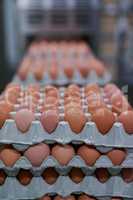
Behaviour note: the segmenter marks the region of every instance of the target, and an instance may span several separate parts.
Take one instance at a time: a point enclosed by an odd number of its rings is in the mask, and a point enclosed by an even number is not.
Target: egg
[[[100,168],[96,170],[95,173],[98,180],[99,181],[103,183],[106,183],[104,182],[108,181],[109,177],[109,173],[107,169],[103,168]]]
[[[79,64],[78,69],[82,77],[87,78],[89,71],[89,67],[86,65],[80,65]]]
[[[92,166],[94,165],[97,159],[99,159],[100,155],[101,156],[100,152],[99,152],[94,148],[86,145],[82,145],[78,150],[77,153],[86,163],[87,165]]]
[[[13,167],[13,166],[16,162],[16,161],[20,159],[21,155],[19,152],[13,149],[8,148],[4,148],[0,153],[0,157],[3,162],[5,165],[5,166],[9,167]]]
[[[44,73],[44,68],[43,63],[37,63],[36,61],[35,65],[36,65],[34,68],[33,73],[35,77],[35,78],[37,81],[41,81],[43,79]]]
[[[30,184],[30,183],[32,179],[32,175],[30,171],[26,170],[20,170],[19,175],[18,173],[17,178],[21,184],[26,186],[26,185]]]
[[[51,155],[62,165],[67,165],[71,159],[75,156],[75,152],[73,147],[69,145],[55,145],[52,149]]]
[[[87,196],[88,195],[80,195],[78,198],[78,200],[97,200],[95,198]]]
[[[131,168],[124,168],[126,169],[122,169],[122,176],[124,181],[128,183],[133,182],[133,169]]]
[[[72,195],[71,195],[67,197],[56,196],[54,199],[55,200],[76,200],[74,196]]]
[[[6,175],[4,171],[2,170],[0,170],[0,185],[3,185],[5,181],[7,176]]]
[[[111,161],[112,161],[113,165],[119,165],[126,159],[126,155],[127,155],[125,151],[120,149],[113,149],[113,150],[107,153],[107,155]]]
[[[45,104],[53,104],[57,106],[59,105],[59,102],[57,98],[55,97],[49,96],[47,97],[46,97],[44,101],[45,101]]]
[[[119,115],[118,120],[118,121],[122,123],[126,132],[129,134],[133,134],[133,121],[132,123],[133,115],[133,111],[126,111],[124,112],[123,112]]]
[[[83,179],[85,175],[84,174],[80,168],[72,168],[72,169],[69,174],[69,175],[73,182],[77,183],[77,184],[81,182]]]
[[[18,74],[19,78],[23,81],[26,80],[28,74],[29,68],[30,67],[25,66],[24,67],[20,67],[17,74]]]
[[[58,77],[59,72],[57,67],[54,65],[52,65],[49,70],[49,72],[51,79],[56,80]]]
[[[59,113],[55,110],[47,110],[43,112],[40,119],[41,123],[43,127],[48,133],[52,133],[56,128],[58,126],[59,120]]]
[[[40,143],[40,144],[32,146],[33,147],[30,147],[25,151],[24,156],[30,161],[33,166],[38,167],[42,164],[42,163],[50,154],[50,149],[48,145],[43,143]]]
[[[74,84],[70,84],[67,89],[68,90],[73,90],[74,92],[74,90],[78,92],[80,92],[80,87],[78,85]]]
[[[51,167],[46,169],[45,170],[42,175],[42,176],[47,183],[51,185],[55,183],[56,182],[59,175],[54,168]]]
[[[65,112],[65,121],[67,121],[69,123],[70,127],[74,133],[78,133],[77,134],[81,132],[84,127],[86,122],[86,118],[85,115],[82,110],[79,110],[79,109],[75,107],[76,108],[71,108]]]
[[[40,199],[41,200],[50,200],[52,199],[48,196],[45,196]]]
[[[32,122],[35,120],[35,116],[34,116],[33,112],[27,109],[23,109],[19,111],[18,111],[14,117],[15,122],[18,129],[23,133],[27,132],[28,131],[30,127]]]
[[[65,66],[64,69],[64,74],[65,74],[67,78],[72,79],[72,78],[74,74],[74,68],[71,66]]]
[[[97,110],[92,114],[92,121],[95,122],[97,127],[101,134],[105,135],[106,134],[107,134],[112,127],[115,122],[115,117],[112,111],[111,111],[107,108],[101,108]]]
[[[95,114],[93,113],[97,112],[98,109],[104,109],[105,108],[106,110],[106,105],[102,100],[98,99],[94,99],[90,101],[89,99],[89,102],[87,98],[88,104],[88,112],[92,114]]]
[[[49,85],[47,85],[44,90],[44,91],[47,97],[48,96],[58,97],[59,93],[57,88],[53,86]]]
[[[94,83],[93,84],[89,84],[85,86],[85,92],[86,94],[91,91],[94,92],[98,92],[99,94],[100,90],[100,86],[99,88],[98,84]]]
[[[12,110],[12,105],[9,104],[3,101],[0,101],[0,128],[2,128],[6,120],[10,118],[10,114],[9,114]]]

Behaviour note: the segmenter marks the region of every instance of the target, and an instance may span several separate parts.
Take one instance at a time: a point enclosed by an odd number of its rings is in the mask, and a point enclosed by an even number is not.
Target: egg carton
[[[19,80],[21,79],[17,76],[16,75],[13,81],[14,82],[19,83],[25,85],[27,85],[33,83],[39,83],[41,85],[51,84],[55,85],[60,86],[66,85],[74,83],[74,84],[83,85],[90,83],[98,83],[100,85],[104,85],[109,82],[111,81],[111,74],[108,72],[107,72],[101,77],[97,76],[96,72],[95,71],[91,71],[86,78],[83,78],[77,70],[76,70],[72,79],[68,79],[65,75],[62,70],[60,70],[58,78],[54,80],[51,79],[48,73],[46,73],[41,81],[37,81],[32,73],[30,73],[25,81]]]
[[[77,184],[72,181],[69,177],[64,176],[60,176],[55,183],[55,184],[51,185],[47,184],[42,177],[33,177],[29,185],[25,186],[24,186],[14,177],[7,177],[4,184],[0,188],[0,195],[1,199],[12,199],[16,200],[25,199],[33,199],[42,197],[43,195],[50,194],[57,194],[62,196],[65,197],[73,193],[74,194],[79,194],[83,193],[97,197],[101,197],[99,196],[105,197],[109,196],[112,197],[117,196],[122,197],[129,198],[133,199],[133,192],[132,187],[133,189],[133,183],[126,183],[119,177],[112,177],[105,183],[104,184],[98,181],[95,177],[87,176],[84,179],[81,183]]]
[[[0,130],[0,144],[12,144],[21,149],[25,149],[32,145],[38,144],[42,142],[49,143],[47,144],[56,143],[66,144],[71,143],[79,144],[83,143],[91,145],[100,146],[102,146],[108,149],[108,148],[112,147],[123,148],[133,148],[133,134],[131,135],[127,134],[124,129],[122,124],[118,122],[114,123],[113,127],[112,128],[106,135],[102,135],[98,130],[94,122],[87,122],[85,126],[80,134],[75,134],[71,129],[68,122],[62,121],[60,121],[55,131],[51,134],[45,131],[41,124],[40,120],[33,121],[29,130],[25,133],[21,133],[16,126],[16,122],[12,119],[8,119],[10,120],[6,120],[5,124],[3,126]]]
[[[73,167],[79,168],[83,170],[85,174],[90,174],[94,172],[97,168],[107,168],[110,170],[111,174],[118,174],[122,168],[133,168],[133,153],[127,153],[127,157],[126,158],[122,163],[122,164],[117,166],[113,164],[109,158],[105,155],[101,155],[99,159],[97,159],[97,160],[93,166],[90,166],[86,165],[85,161],[79,156],[77,155],[74,156],[67,165],[60,165],[60,163],[52,156],[48,156],[42,163],[39,167],[34,167],[27,158],[23,156],[18,160],[16,162],[13,166],[14,167],[7,167],[0,159],[0,169],[5,171],[8,176],[16,176],[20,170],[21,169],[30,170],[34,176],[40,176],[46,168],[52,167],[56,169],[61,175],[68,174]]]

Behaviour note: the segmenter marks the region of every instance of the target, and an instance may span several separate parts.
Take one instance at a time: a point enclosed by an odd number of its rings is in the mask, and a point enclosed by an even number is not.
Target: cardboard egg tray
[[[127,150],[127,155],[125,160],[119,165],[117,166],[113,164],[109,158],[105,155],[101,155],[96,161],[94,165],[92,166],[87,165],[83,159],[80,156],[76,155],[71,159],[67,165],[63,166],[52,156],[51,155],[46,158],[42,163],[40,167],[34,167],[27,158],[23,156],[18,160],[16,162],[13,167],[7,167],[0,159],[0,169],[4,170],[9,176],[11,176],[16,175],[19,171],[21,169],[31,170],[34,175],[36,176],[36,175],[40,176],[45,169],[51,167],[55,168],[58,172],[58,173],[62,175],[66,174],[65,175],[74,167],[79,168],[83,170],[85,174],[91,174],[98,168],[108,168],[110,173],[113,174],[119,173],[121,169],[126,168],[133,168],[133,152],[128,152]]]
[[[74,83],[74,84],[83,85],[90,83],[98,83],[100,85],[104,85],[109,82],[111,81],[111,74],[108,72],[107,72],[102,76],[104,77],[99,77],[96,73],[95,71],[91,71],[88,76],[89,77],[83,78],[78,71],[75,72],[73,77],[72,79],[68,79],[63,72],[63,71],[60,70],[60,72],[58,78],[54,80],[52,80],[48,74],[45,74],[42,80],[41,81],[37,81],[32,73],[28,75],[26,80],[23,81],[17,76],[14,77],[13,82],[20,83],[24,85],[27,85],[33,83],[39,83],[41,85],[51,84],[55,85],[60,86],[66,85]]]
[[[132,148],[133,148],[133,134],[131,135],[127,134],[124,129],[122,124],[117,122],[115,123],[114,124],[112,128],[106,135],[102,135],[98,130],[94,122],[87,122],[81,133],[77,134],[72,131],[70,127],[68,122],[64,121],[60,121],[56,129],[53,133],[50,134],[44,130],[39,120],[37,120],[33,121],[31,126],[28,132],[24,133],[20,132],[16,126],[16,124],[14,120],[10,119],[5,122],[4,126],[0,130],[0,144],[18,144],[22,149],[31,145],[37,144],[41,142],[49,143],[62,143],[60,144],[75,143],[77,144],[82,143],[89,144],[97,146],[103,146],[107,148],[111,147]]]
[[[12,199],[16,200],[25,199],[34,199],[39,198],[46,194],[57,194],[62,196],[65,197],[73,193],[75,194],[79,194],[83,193],[97,197],[101,197],[100,196],[104,199],[104,197],[111,196],[116,196],[133,199],[133,192],[132,187],[133,189],[133,183],[129,183],[129,184],[125,183],[121,177],[113,177],[109,179],[107,183],[104,184],[99,182],[95,177],[87,176],[84,179],[80,184],[75,184],[69,177],[61,176],[60,176],[57,180],[55,184],[51,185],[49,185],[40,177],[33,177],[29,185],[25,186],[21,185],[17,179],[12,177],[7,177],[3,186],[0,187],[0,196],[2,200],[5,199]]]

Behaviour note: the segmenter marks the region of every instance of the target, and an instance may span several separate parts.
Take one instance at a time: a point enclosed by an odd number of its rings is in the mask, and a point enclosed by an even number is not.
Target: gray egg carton
[[[70,172],[70,170],[74,167],[79,168],[83,170],[85,174],[92,174],[98,168],[107,168],[110,170],[111,174],[119,174],[120,170],[124,168],[133,168],[133,153],[129,153],[128,151],[126,158],[121,165],[117,166],[114,166],[110,159],[105,155],[101,155],[99,159],[97,159],[97,160],[93,166],[87,166],[85,162],[80,156],[76,155],[72,158],[68,164],[64,166],[59,164],[59,163],[53,156],[49,156],[44,160],[40,166],[41,167],[33,167],[29,160],[25,157],[23,156],[18,160],[16,162],[13,167],[6,167],[4,163],[0,160],[0,169],[5,171],[8,176],[16,176],[20,170],[21,169],[23,169],[30,170],[34,176],[40,176],[46,168],[52,167],[56,169],[61,175],[65,175]]]
[[[80,134],[75,134],[71,129],[68,123],[64,121],[60,121],[55,131],[51,134],[45,131],[41,124],[39,120],[37,120],[33,121],[31,126],[29,130],[25,133],[21,133],[16,126],[16,124],[14,120],[10,119],[5,121],[5,123],[0,131],[0,144],[9,144],[18,145],[18,148],[22,149],[26,149],[27,147],[33,145],[41,143],[39,142],[44,142],[49,144],[54,143],[59,143],[63,144],[72,143],[79,144],[83,143],[91,145],[100,146],[102,146],[108,148],[112,147],[123,148],[133,148],[133,134],[131,135],[127,134],[124,129],[121,123],[115,122],[111,130],[105,135],[102,135],[98,130],[94,122],[87,122],[85,126]]]
[[[57,194],[62,196],[65,197],[73,193],[75,194],[79,194],[83,193],[97,197],[103,196],[107,197],[108,196],[113,197],[117,196],[122,197],[129,198],[133,199],[133,183],[125,183],[121,177],[112,177],[105,183],[100,183],[95,177],[87,176],[85,177],[81,183],[77,184],[72,181],[69,177],[64,176],[60,176],[54,184],[52,185],[47,184],[42,177],[33,177],[29,185],[25,186],[24,186],[14,177],[7,177],[4,184],[0,188],[0,197],[2,200],[5,199],[12,199],[16,200],[25,199],[34,199],[42,197],[43,195],[50,194]]]
[[[51,84],[59,86],[66,85],[74,83],[74,84],[83,85],[90,83],[98,83],[100,85],[104,85],[109,82],[110,82],[111,78],[111,77],[110,73],[106,72],[102,77],[97,76],[96,72],[95,71],[91,71],[88,76],[89,77],[83,78],[78,71],[75,71],[74,75],[72,79],[68,79],[63,72],[63,71],[60,70],[58,78],[56,80],[52,80],[49,75],[49,74],[46,73],[41,81],[37,81],[32,73],[31,73],[28,75],[26,80],[22,81],[21,81],[19,77],[17,75],[14,79],[13,82],[22,83],[20,84],[27,85],[33,83],[39,83],[41,85]]]

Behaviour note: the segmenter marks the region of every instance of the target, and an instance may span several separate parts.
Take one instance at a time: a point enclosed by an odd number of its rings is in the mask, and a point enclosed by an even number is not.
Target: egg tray
[[[22,133],[17,129],[15,121],[11,119],[5,121],[5,123],[0,131],[0,144],[13,144],[13,145],[17,144],[17,146],[21,149],[25,149],[28,147],[32,145],[39,144],[40,142],[44,142],[49,144],[54,143],[59,143],[64,144],[73,143],[78,144],[83,143],[96,146],[102,146],[108,149],[108,148],[112,147],[123,148],[133,148],[133,134],[131,135],[127,134],[124,129],[122,124],[117,122],[113,125],[112,129],[105,135],[102,135],[98,130],[94,122],[87,122],[84,128],[81,133],[77,134],[73,133],[71,129],[68,122],[62,121],[60,121],[55,131],[51,134],[45,131],[41,124],[39,120],[33,121],[31,126],[29,130],[25,133]]]
[[[113,177],[109,179],[105,184],[101,183],[94,177],[86,176],[82,182],[78,184],[74,183],[69,177],[64,176],[60,176],[57,180],[55,184],[51,185],[48,184],[44,181],[42,177],[33,177],[29,185],[25,186],[24,186],[14,177],[7,177],[4,184],[0,188],[0,198],[3,199],[11,199],[11,198],[15,200],[26,199],[33,199],[42,197],[43,195],[50,194],[57,194],[62,196],[65,197],[73,193],[75,194],[79,194],[83,193],[97,197],[101,197],[99,196],[105,197],[109,196],[112,197],[117,196],[122,197],[129,198],[133,199],[133,192],[132,187],[133,189],[133,183],[126,183],[119,177]]]
[[[63,72],[63,71],[60,70],[58,78],[54,80],[53,81],[47,73],[46,73],[41,81],[37,81],[32,73],[30,73],[27,77],[27,79],[23,81],[17,76],[14,77],[13,82],[19,83],[25,85],[27,85],[33,83],[39,83],[41,85],[51,84],[59,86],[67,85],[72,83],[77,84],[82,86],[89,83],[98,83],[100,85],[104,85],[109,82],[111,81],[111,74],[109,72],[105,72],[105,74],[101,77],[97,76],[96,72],[95,71],[91,71],[87,77],[85,78],[82,77],[78,71],[75,71],[74,75],[72,79],[68,79]]]
[[[70,170],[74,167],[79,168],[83,170],[85,174],[90,174],[94,172],[97,168],[106,168],[110,169],[110,173],[113,174],[119,173],[121,169],[126,168],[133,168],[133,153],[127,152],[127,154],[126,158],[122,163],[122,164],[117,166],[113,165],[113,164],[109,158],[105,155],[100,156],[99,160],[98,158],[97,160],[93,166],[87,166],[85,162],[80,156],[76,155],[72,158],[68,164],[64,166],[60,165],[58,161],[52,156],[51,155],[46,158],[39,167],[34,167],[27,158],[23,156],[18,160],[16,162],[12,167],[7,167],[0,159],[0,169],[5,171],[8,176],[16,176],[20,170],[21,169],[30,170],[34,176],[40,176],[46,168],[52,167],[56,169],[59,173],[59,174],[63,175],[69,173]]]

